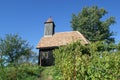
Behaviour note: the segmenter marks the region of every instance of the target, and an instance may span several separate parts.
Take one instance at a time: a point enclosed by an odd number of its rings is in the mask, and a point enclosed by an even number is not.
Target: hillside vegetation
[[[55,59],[55,65],[50,67],[41,67],[37,65],[28,63],[29,62],[19,64],[17,65],[11,63],[11,64],[5,66],[5,65],[0,64],[0,80],[119,80],[120,78],[120,44],[108,44],[103,41],[101,42],[90,43],[89,45],[81,45],[79,41],[65,46],[61,46],[60,48],[53,51]],[[0,63],[2,63],[2,61],[0,61]]]
[[[55,60],[55,66],[56,76],[53,78],[56,80],[119,80],[120,78],[120,44],[117,45],[113,44],[108,44],[103,41],[102,42],[98,42],[92,43],[88,45],[81,45],[80,42],[75,42],[77,43],[70,44],[66,46],[63,46],[58,49],[57,48],[54,52]]]

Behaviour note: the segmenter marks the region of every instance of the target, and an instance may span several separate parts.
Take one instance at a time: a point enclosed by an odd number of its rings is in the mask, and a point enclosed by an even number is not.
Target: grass
[[[54,66],[50,66],[48,67],[44,67],[44,69],[41,74],[40,80],[53,80],[53,71],[54,73],[53,69],[54,71]]]

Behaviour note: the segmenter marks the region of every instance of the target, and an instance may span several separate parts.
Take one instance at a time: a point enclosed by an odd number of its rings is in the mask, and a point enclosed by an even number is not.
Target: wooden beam
[[[40,50],[39,48],[39,52],[38,61],[38,65],[42,66],[41,65],[41,55]]]
[[[42,63],[41,59],[42,57],[40,50],[39,49],[40,59],[40,67]]]

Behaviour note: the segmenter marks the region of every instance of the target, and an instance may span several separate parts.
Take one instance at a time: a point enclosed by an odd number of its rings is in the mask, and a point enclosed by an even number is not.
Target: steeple
[[[47,36],[52,36],[54,33],[55,24],[54,23],[51,17],[49,18],[48,19],[44,24],[45,24],[44,33],[45,38]]]

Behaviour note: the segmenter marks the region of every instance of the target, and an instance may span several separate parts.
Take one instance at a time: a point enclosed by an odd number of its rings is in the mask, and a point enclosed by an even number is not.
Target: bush
[[[103,44],[103,42],[101,42],[91,43],[91,44],[86,46],[84,45],[80,45],[80,42],[76,42],[65,46],[61,46],[60,48],[55,50],[54,53],[55,60],[56,74],[56,79],[54,80],[112,80],[116,80],[120,79],[120,53],[119,51],[115,49],[115,45],[113,47],[113,44],[111,49],[111,44]],[[104,46],[108,45],[107,46],[107,47]]]
[[[41,71],[42,73],[43,68],[39,66],[30,64],[31,63],[26,63],[16,66],[10,65],[6,67],[1,68],[0,71],[0,80],[37,80],[40,76]]]

